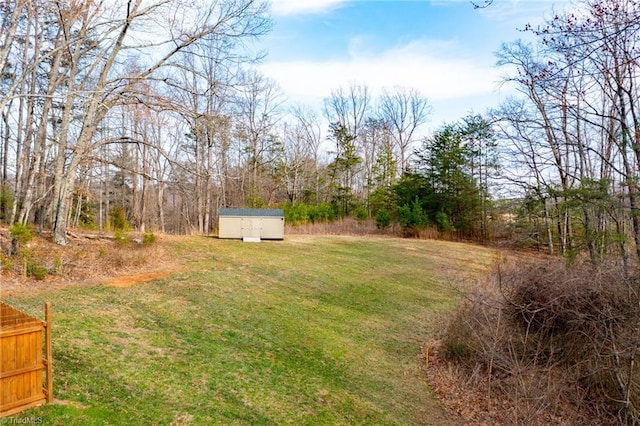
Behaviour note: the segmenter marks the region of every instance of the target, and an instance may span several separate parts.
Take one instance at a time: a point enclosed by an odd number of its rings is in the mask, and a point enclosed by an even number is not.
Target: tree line
[[[0,220],[11,224],[32,222],[52,230],[55,242],[65,245],[68,226],[105,229],[125,222],[135,229],[182,233],[207,233],[212,231],[219,206],[308,206],[316,209],[324,219],[353,215],[373,216],[382,206],[371,201],[396,183],[408,168],[419,129],[430,116],[429,100],[413,88],[390,87],[374,99],[367,86],[355,84],[330,92],[321,114],[302,105],[288,110],[276,84],[254,69],[262,53],[251,53],[250,42],[270,31],[269,4],[256,0],[184,1],[91,1],[17,0],[0,3],[0,87]]]
[[[64,245],[68,226],[107,229],[118,221],[135,229],[177,233],[210,233],[214,228],[218,207],[284,207],[291,222],[326,220],[341,217],[374,218],[381,228],[395,221],[408,235],[428,226],[477,238],[490,238],[497,221],[509,226],[512,237],[532,242],[552,253],[574,256],[585,251],[594,262],[613,254],[627,261],[632,253],[640,257],[640,230],[638,172],[640,165],[640,115],[637,102],[639,4],[634,0],[579,1],[571,11],[555,14],[542,25],[524,29],[531,40],[505,43],[497,53],[498,64],[509,71],[504,83],[517,88],[517,95],[483,115],[470,115],[426,135],[423,130],[432,110],[427,97],[413,88],[391,87],[374,96],[366,85],[353,83],[329,93],[320,112],[303,105],[290,108],[276,85],[253,67],[263,54],[252,50],[251,42],[270,31],[269,3],[255,0],[184,1],[95,1],[13,0],[0,2],[0,218],[9,224],[32,222],[52,230],[55,241]]]
[[[247,54],[246,42],[269,31],[268,4],[252,0],[224,1],[79,1],[16,0],[0,2],[0,107],[2,127],[1,139],[0,216],[8,223],[34,221],[51,228],[55,242],[65,245],[67,227],[82,224],[104,227],[112,207],[119,206],[140,230],[150,226],[150,213],[155,203],[158,230],[166,227],[164,204],[169,183],[202,192],[209,174],[201,169],[211,160],[201,146],[185,147],[184,133],[225,146],[221,135],[227,124],[222,113],[227,96],[223,95],[241,80],[251,84],[251,76],[242,72],[243,66],[256,59]],[[185,169],[183,157],[193,160]],[[190,210],[177,213],[191,216]]]
[[[640,205],[638,179],[640,164],[640,111],[638,85],[640,50],[640,4],[634,0],[613,0],[599,1],[585,0],[577,3],[572,10],[552,15],[543,25],[524,29],[534,38],[532,42],[518,41],[504,44],[498,53],[498,64],[516,70],[505,80],[517,88],[519,94],[491,112],[493,124],[502,141],[502,158],[511,162],[509,167],[504,169],[504,177],[520,191],[519,211],[521,222],[533,238],[549,252],[573,257],[585,252],[594,263],[612,255],[623,259],[626,264],[631,256],[640,257]]]

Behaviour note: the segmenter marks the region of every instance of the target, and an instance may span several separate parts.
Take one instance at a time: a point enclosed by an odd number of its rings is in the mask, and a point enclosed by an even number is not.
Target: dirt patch
[[[159,279],[167,278],[171,273],[171,271],[159,271],[157,272],[149,272],[137,274],[125,275],[112,278],[106,280],[104,284],[111,287],[123,288],[130,287],[148,282]]]
[[[55,399],[54,398],[53,404],[55,405],[68,406],[72,406],[79,409],[87,409],[88,407],[76,401],[67,400]]]

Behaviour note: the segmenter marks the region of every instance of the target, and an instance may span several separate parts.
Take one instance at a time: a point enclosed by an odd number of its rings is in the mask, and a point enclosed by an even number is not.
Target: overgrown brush
[[[506,399],[512,408],[510,419],[515,424],[543,424],[562,422],[577,424],[591,424],[596,418],[598,424],[617,423],[640,424],[640,374],[636,362],[640,340],[640,276],[625,276],[622,268],[615,265],[582,265],[568,268],[562,261],[548,261],[515,265],[501,265],[496,269],[493,282],[480,293],[470,296],[450,322],[443,340],[443,355],[462,368],[470,384],[486,388],[486,396]]]
[[[114,232],[114,244],[109,248],[102,249],[99,253],[99,257],[104,264],[109,266],[114,269],[123,269],[142,266],[148,263],[156,257],[157,251],[156,243],[157,239],[155,234],[150,232],[146,233],[140,238],[135,238],[122,232]]]
[[[384,233],[392,234],[395,231],[390,227],[383,230],[376,227],[375,221],[359,221],[353,218],[345,218],[328,222],[320,222],[308,223],[297,225],[285,224],[285,233],[300,234],[341,235],[372,235]]]

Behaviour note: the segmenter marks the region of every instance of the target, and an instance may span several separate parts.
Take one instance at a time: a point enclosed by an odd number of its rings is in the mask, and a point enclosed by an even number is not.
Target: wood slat
[[[45,307],[46,322],[41,321],[17,310],[0,301],[0,417],[11,415],[53,399],[51,336],[51,325],[52,321],[51,304],[47,303]],[[46,381],[46,390],[43,386],[43,370]],[[43,345],[43,335],[46,335],[46,346]],[[42,356],[45,350],[47,355]]]
[[[12,412],[14,413],[25,410],[27,408],[34,406],[34,404],[41,404],[45,402],[44,394],[33,396],[27,399],[15,401],[4,405],[0,410],[0,416],[4,416],[8,415]],[[17,411],[11,411],[13,409],[17,409]]]
[[[16,369],[16,348],[17,336],[11,336],[0,339],[0,345],[1,349],[0,352],[2,355],[2,362],[0,368],[4,371],[10,371]]]
[[[44,327],[42,323],[37,324],[27,324],[21,328],[12,327],[8,329],[4,330],[0,329],[0,338],[9,337],[23,334],[25,333],[42,331]]]
[[[4,379],[6,378],[15,376],[30,372],[37,371],[42,371],[45,367],[45,363],[43,360],[40,364],[24,367],[23,368],[9,371],[0,371],[0,379]]]

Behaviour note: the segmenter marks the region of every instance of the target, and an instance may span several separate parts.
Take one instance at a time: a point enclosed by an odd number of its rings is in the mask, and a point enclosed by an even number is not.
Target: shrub
[[[10,236],[12,239],[16,239],[21,245],[32,240],[34,235],[33,229],[28,225],[21,223],[17,223],[9,228]]]
[[[12,240],[12,246],[9,253],[14,255],[19,253],[21,246],[28,242],[32,240],[34,235],[33,229],[29,226],[23,223],[17,223],[9,228],[9,233]]]
[[[14,267],[14,259],[10,256],[4,256],[1,252],[0,254],[0,272],[3,271],[9,271],[13,269]]]
[[[123,207],[119,206],[114,206],[109,213],[109,219],[111,228],[115,231],[126,231],[130,230],[130,226],[126,218],[125,211]]]
[[[266,204],[264,199],[260,193],[260,189],[256,185],[252,185],[249,191],[247,198],[247,205],[252,208],[264,208]]]
[[[392,211],[396,208],[396,203],[394,199],[392,191],[387,186],[382,188],[378,188],[372,192],[367,201],[373,214],[376,215],[379,211],[384,209],[388,211]]]
[[[465,361],[471,358],[473,351],[469,344],[465,342],[455,341],[449,341],[444,344],[444,355],[447,359],[459,362]]]
[[[80,208],[79,220],[78,225],[83,228],[88,229],[97,229],[96,218],[96,206],[92,203],[85,199],[84,199],[79,207],[77,205],[76,208]]]
[[[308,205],[302,202],[296,202],[294,203],[287,203],[283,206],[283,210],[285,218],[285,222],[293,225],[297,225],[306,223],[309,219],[308,210]]]
[[[64,267],[64,261],[61,257],[56,257],[53,262],[53,268],[52,272],[56,274],[62,274]]]
[[[412,220],[411,209],[408,205],[404,205],[399,208],[398,213],[398,222],[403,229],[409,228],[412,227]]]
[[[152,232],[145,232],[143,236],[142,241],[143,246],[149,246],[155,243],[156,241],[156,237],[154,233]]]
[[[36,261],[32,260],[26,260],[26,275],[34,278],[37,280],[42,280],[50,273],[47,267]]]
[[[455,229],[451,223],[448,215],[444,212],[441,211],[436,213],[435,218],[436,223],[439,229],[443,231],[454,231]]]
[[[494,286],[488,286],[481,293],[470,296],[450,322],[442,339],[442,354],[465,370],[468,378],[473,377],[476,383],[511,403],[514,423],[543,424],[550,418],[562,418],[565,423],[583,423],[596,414],[600,423],[620,422],[636,424],[640,419],[640,372],[634,368],[634,360],[640,344],[640,336],[637,332],[640,325],[640,276],[627,276],[621,268],[614,265],[601,266],[581,265],[570,267],[561,261],[547,261],[501,267],[495,272]]]
[[[337,215],[332,205],[328,203],[321,203],[317,205],[310,206],[308,212],[309,220],[313,223],[329,222],[336,219]]]
[[[126,245],[129,241],[129,239],[125,233],[121,230],[116,230],[114,233],[114,240],[116,244],[121,245]]]
[[[391,216],[389,212],[385,209],[383,208],[378,211],[376,215],[376,227],[383,230],[389,227],[391,223]]]
[[[13,203],[13,195],[10,189],[6,186],[0,185],[0,221],[9,221],[9,214],[10,208]]]
[[[398,221],[405,232],[409,230],[416,231],[427,227],[429,224],[428,216],[422,207],[417,197],[410,205],[406,205],[406,204],[399,208],[398,213]]]
[[[370,218],[367,210],[365,206],[361,205],[358,206],[357,206],[354,212],[354,218],[358,220],[359,221],[364,221]]]

